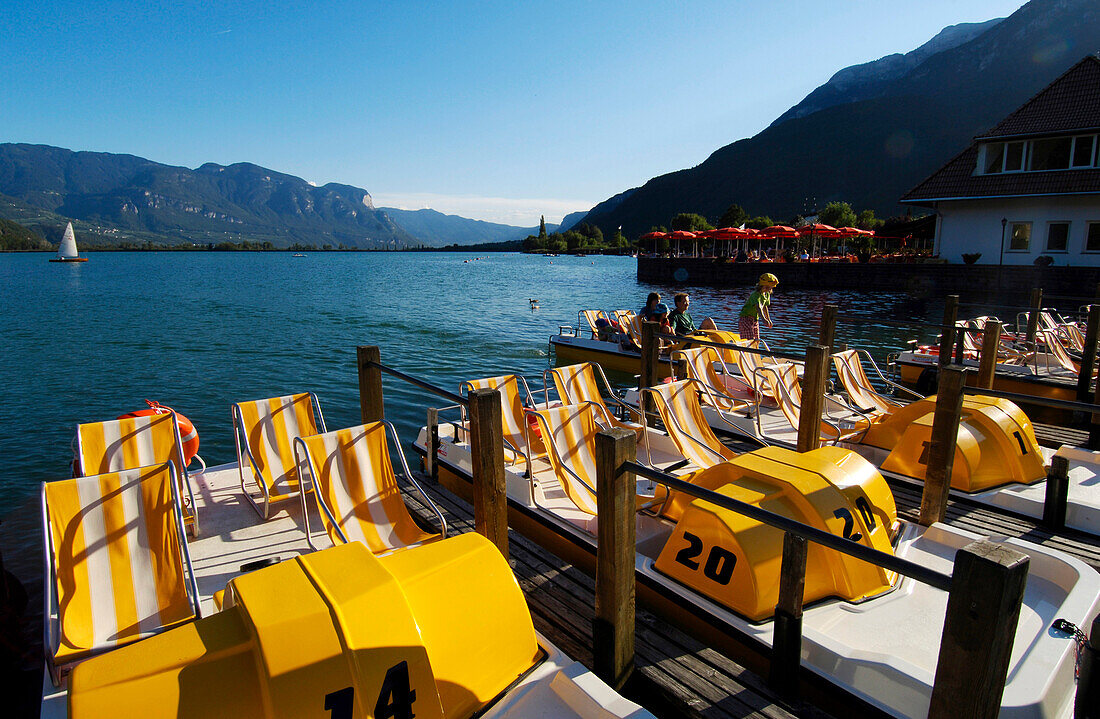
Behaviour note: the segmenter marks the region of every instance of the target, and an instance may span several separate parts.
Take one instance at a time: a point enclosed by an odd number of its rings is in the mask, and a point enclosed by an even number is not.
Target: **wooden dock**
[[[791,717],[826,718],[832,715],[807,701],[785,702],[770,690],[762,677],[645,611],[638,611],[636,621],[636,668],[633,678],[622,692],[660,717],[695,717],[711,719],[754,717],[776,719]],[[527,599],[537,629],[573,658],[593,668],[592,633],[595,599],[593,578],[514,531],[509,530],[510,563]],[[445,515],[449,526],[456,532],[474,531],[473,506],[423,476],[417,476]],[[412,494],[405,495],[413,513],[429,523],[435,515]]]

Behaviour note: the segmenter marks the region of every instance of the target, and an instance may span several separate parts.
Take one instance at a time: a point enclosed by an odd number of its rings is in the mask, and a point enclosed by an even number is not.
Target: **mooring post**
[[[965,358],[965,345],[968,334],[971,329],[971,323],[968,321],[963,323],[963,326],[957,329],[956,344],[954,350],[954,363],[958,365],[964,364]]]
[[[822,314],[819,332],[819,344],[825,346],[831,354],[833,348],[838,311],[838,305],[825,305]]]
[[[797,448],[798,452],[807,452],[820,447],[821,418],[824,407],[825,384],[828,373],[829,354],[828,348],[822,345],[812,345],[807,348],[804,374],[802,384],[802,404],[799,411],[799,418]]]
[[[941,369],[950,363],[955,340],[959,295],[946,295],[938,363]]]
[[[493,542],[505,558],[509,557],[506,481],[502,424],[502,401],[500,391],[491,389],[477,389],[468,393],[473,483],[473,500],[475,520],[475,530]]]
[[[1026,338],[1027,346],[1034,349],[1036,345],[1036,338],[1039,318],[1042,302],[1042,288],[1034,288],[1031,290],[1030,307],[1028,318],[1027,331]]]
[[[380,348],[376,346],[357,346],[357,355],[358,377],[360,399],[361,421],[365,423],[379,421],[384,419],[384,412],[381,369],[376,365],[380,364]]]
[[[1091,304],[1089,308],[1088,320],[1077,387],[1077,401],[1082,402],[1089,402],[1089,391],[1091,384],[1092,372],[1095,366],[1098,340],[1100,340],[1100,304]]]
[[[658,382],[659,350],[659,340],[653,335],[660,329],[657,322],[642,321],[641,372],[639,378],[639,390],[656,386]],[[655,408],[649,393],[645,393],[640,402],[643,415],[644,424],[649,425]]]
[[[616,428],[597,433],[595,447],[597,514],[598,520],[597,535],[595,615],[593,622],[593,656],[595,673],[615,690],[621,689],[633,672],[635,644],[635,596],[636,482],[634,473],[621,470],[625,462],[634,460],[636,456],[636,434],[628,429]]]
[[[772,653],[768,681],[771,686],[783,696],[790,697],[797,695],[802,641],[802,616],[807,556],[807,539],[785,531],[778,598],[775,614]]]
[[[428,445],[425,455],[425,471],[434,482],[438,482],[438,462],[439,440],[438,409],[434,407],[427,408],[426,425],[428,435],[427,439]],[[459,440],[456,436],[455,441]]]
[[[999,322],[987,322],[984,329],[980,357],[980,363],[977,382],[977,386],[984,389],[993,389],[1001,331],[1001,326]]]
[[[999,713],[1027,577],[1029,561],[1026,555],[1006,545],[979,540],[960,549],[956,554],[928,717],[933,719],[950,718],[996,719]]]
[[[949,366],[941,369],[932,431],[926,453],[927,461],[919,518],[920,525],[928,526],[945,518],[963,399],[963,386],[965,379],[965,369]]]
[[[1054,530],[1064,529],[1066,519],[1068,495],[1068,458],[1057,455],[1052,458],[1051,464],[1047,471],[1047,475],[1043,511],[1043,524],[1048,528]]]

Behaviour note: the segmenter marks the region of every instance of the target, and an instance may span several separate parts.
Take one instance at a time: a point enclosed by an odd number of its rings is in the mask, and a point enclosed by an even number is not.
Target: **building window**
[[[1072,161],[1072,167],[1088,167],[1094,165],[1094,149],[1096,138],[1095,134],[1088,136],[1079,136],[1074,138]]]
[[[1004,143],[996,143],[994,144],[988,144],[983,147],[985,156],[985,165],[984,174],[996,174],[1002,172],[1004,161]]]
[[[1022,171],[1024,167],[1025,142],[1014,142],[1006,143],[1005,164],[1004,172],[1015,172]]]
[[[1089,223],[1086,241],[1085,252],[1100,252],[1100,223]]]
[[[1037,171],[1064,169],[1069,169],[1072,144],[1072,138],[1064,137],[1031,141],[1032,146],[1030,156],[1030,170]]]
[[[1070,223],[1066,222],[1053,222],[1048,224],[1048,233],[1046,251],[1051,252],[1066,252],[1068,247],[1068,239]]]
[[[1011,223],[1011,231],[1009,249],[1011,251],[1020,251],[1025,252],[1029,250],[1031,231],[1031,222],[1025,223]]]

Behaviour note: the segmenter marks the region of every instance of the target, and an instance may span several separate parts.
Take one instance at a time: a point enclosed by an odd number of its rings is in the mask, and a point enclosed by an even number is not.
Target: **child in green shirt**
[[[741,310],[739,320],[739,335],[742,340],[760,340],[759,317],[763,317],[769,328],[773,326],[768,309],[772,293],[779,281],[772,273],[766,273],[760,276],[757,286],[751,294]]]

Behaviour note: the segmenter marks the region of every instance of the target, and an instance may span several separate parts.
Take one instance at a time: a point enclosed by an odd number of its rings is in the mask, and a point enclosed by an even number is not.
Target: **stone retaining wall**
[[[906,292],[918,297],[934,297],[957,293],[962,301],[1004,301],[1010,299],[1027,301],[1032,288],[1042,288],[1045,296],[1100,297],[1100,268],[971,265],[959,264],[841,263],[734,263],[707,258],[671,258],[639,257],[637,277],[641,281],[684,286],[701,285],[744,287],[754,285],[760,274],[770,272],[777,276],[781,287],[792,288]]]

